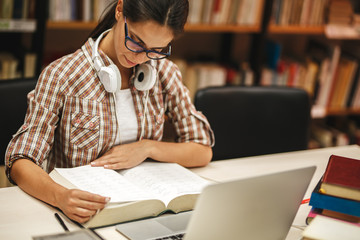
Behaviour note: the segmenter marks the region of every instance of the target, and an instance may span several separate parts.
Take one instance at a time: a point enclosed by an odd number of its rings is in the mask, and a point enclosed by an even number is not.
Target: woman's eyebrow
[[[130,34],[136,38],[136,40],[145,45],[146,45],[144,41],[138,36],[134,33],[130,31],[129,32]]]
[[[138,42],[139,40],[139,44],[140,42],[144,47],[148,47],[147,46],[143,40],[134,33],[130,31],[129,30],[129,34],[135,37]],[[166,45],[165,47],[161,47],[147,48],[150,49],[161,49],[167,47]]]

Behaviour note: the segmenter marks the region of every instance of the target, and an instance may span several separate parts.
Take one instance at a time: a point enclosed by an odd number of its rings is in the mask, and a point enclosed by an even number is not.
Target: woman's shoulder
[[[80,68],[85,59],[85,57],[81,50],[82,49],[79,49],[73,53],[68,54],[61,57],[53,61],[44,68],[44,71],[51,71],[58,74],[63,74],[64,72],[73,71],[77,68]]]
[[[155,65],[156,71],[157,69],[159,83],[161,83],[163,91],[165,90],[166,91],[170,93],[177,90],[180,87],[182,87],[182,76],[178,66],[172,61],[168,59],[161,59],[163,60],[156,61]]]
[[[87,78],[92,75],[86,74],[87,69],[91,68],[91,64],[89,62],[82,49],[78,49],[78,50],[70,54],[64,56],[55,60],[46,66],[42,72],[40,78],[46,81],[56,81],[61,87],[66,81],[66,85],[70,85],[72,81],[77,81]]]

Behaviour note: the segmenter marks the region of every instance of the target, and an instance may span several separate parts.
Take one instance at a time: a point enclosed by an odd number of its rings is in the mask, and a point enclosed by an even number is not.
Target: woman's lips
[[[136,65],[137,65],[137,64],[129,60],[128,59],[125,55],[125,59],[130,66],[132,67]]]

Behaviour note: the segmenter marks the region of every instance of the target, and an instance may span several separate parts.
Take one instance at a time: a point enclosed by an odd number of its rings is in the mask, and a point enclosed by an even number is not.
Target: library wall
[[[289,59],[305,72],[312,71],[307,62],[312,54],[308,52],[309,45],[313,40],[327,46],[338,46],[342,49],[348,49],[358,44],[360,40],[344,40],[341,36],[336,39],[330,39],[326,32],[327,23],[348,24],[349,17],[339,19],[338,14],[359,12],[359,5],[356,1],[338,0],[322,0],[316,1],[298,0],[294,1],[278,0],[272,0],[243,1],[242,11],[238,1],[220,1],[216,9],[210,7],[212,1],[199,0],[195,1],[190,0],[190,14],[186,31],[180,39],[174,41],[172,59],[178,63],[182,71],[185,83],[193,96],[199,87],[228,84],[253,85],[291,85],[284,80],[284,76],[288,76],[288,63]],[[91,30],[89,27],[79,28],[72,25],[61,25],[65,21],[75,21],[70,15],[55,15],[49,18],[50,27],[46,30],[45,43],[45,58],[48,62],[66,54],[73,52],[83,44]],[[358,112],[349,111],[345,108],[338,110],[328,110],[325,104],[322,109],[313,113],[314,132],[319,132],[315,128],[319,126],[334,133],[334,127],[350,135],[355,135],[354,131],[350,134],[349,121],[353,126],[358,124],[356,118]],[[315,103],[320,88],[318,76],[320,65],[317,65],[310,86],[304,86],[305,80],[292,87],[303,87],[309,92],[311,99]],[[276,62],[270,63],[272,56],[268,54],[267,45],[271,41],[271,47],[278,47],[280,51]],[[342,4],[343,13],[332,11],[330,19],[329,11],[330,7],[336,10],[336,4]],[[309,144],[314,147],[329,146],[329,142],[325,143],[321,139],[319,144]],[[258,47],[263,50],[259,54],[252,51]],[[83,15],[94,17],[100,13],[91,13]],[[266,80],[266,76],[271,76],[271,79],[281,79],[278,81]],[[327,132],[328,138],[335,139],[337,134],[330,136]],[[263,42],[266,46],[258,46],[254,45]],[[259,64],[255,70],[250,67]],[[357,142],[349,139],[348,143]],[[233,11],[239,6],[239,11]],[[217,79],[208,76],[215,75]],[[103,8],[104,5],[93,9]],[[52,0],[53,4],[59,0]],[[56,27],[58,23],[63,27]],[[208,80],[201,80],[202,76]],[[265,25],[260,25],[263,20]],[[244,9],[250,9],[247,13]],[[78,15],[76,21],[80,20]],[[269,68],[269,64],[274,65]]]
[[[295,59],[298,67],[307,72],[310,68],[306,60],[312,57],[312,53],[307,52],[310,43],[315,41],[330,49],[338,45],[342,54],[346,51],[350,51],[358,55],[354,63],[360,65],[360,36],[359,31],[360,27],[360,1],[352,0],[321,0],[317,1],[303,0],[288,1],[284,0],[231,0],[216,1],[219,5],[211,5],[216,0],[190,0],[190,14],[184,35],[173,43],[173,52],[171,59],[179,63],[184,77],[184,82],[189,88],[192,95],[201,87],[229,84],[248,86],[257,85],[274,85],[285,84],[284,77],[287,73],[288,65],[284,63],[286,59]],[[43,37],[43,57],[42,66],[46,65],[57,58],[75,51],[86,41],[90,32],[95,26],[100,13],[110,1],[101,1],[83,0],[84,5],[75,12],[70,10],[80,1],[60,0],[50,0],[46,10],[48,17]],[[348,126],[354,122],[359,125],[357,118],[360,114],[360,106],[331,109],[327,102],[320,111],[313,111],[314,124],[334,128],[355,135],[357,127]],[[313,80],[310,96],[315,103],[320,87],[319,69],[321,64],[317,61],[316,70],[312,72]],[[39,50],[31,46],[32,34],[24,33],[20,41],[23,48]],[[275,60],[269,52],[269,45],[271,50],[279,49],[278,55]],[[353,92],[360,87],[355,84],[351,88]],[[321,143],[317,146],[328,146]],[[360,140],[347,142],[356,143]],[[345,11],[335,11],[341,8]],[[13,42],[10,37],[7,42]],[[282,81],[275,81],[278,77]],[[330,26],[337,28],[327,28]]]

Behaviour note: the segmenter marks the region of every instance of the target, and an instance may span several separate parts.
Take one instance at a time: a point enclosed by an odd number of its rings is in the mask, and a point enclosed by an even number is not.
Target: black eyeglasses
[[[157,48],[147,49],[144,47],[139,43],[133,39],[129,37],[128,33],[128,29],[126,20],[126,16],[125,19],[125,45],[127,49],[133,52],[138,53],[146,52],[146,54],[148,58],[156,60],[166,58],[170,56],[171,54],[171,46],[169,43],[169,45],[165,47],[161,47]]]

